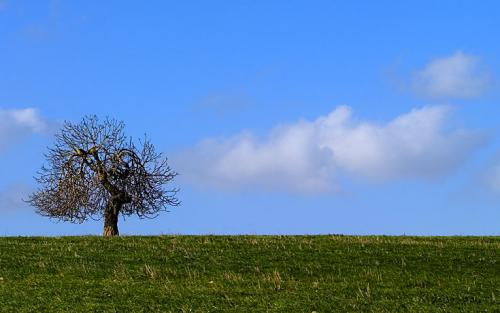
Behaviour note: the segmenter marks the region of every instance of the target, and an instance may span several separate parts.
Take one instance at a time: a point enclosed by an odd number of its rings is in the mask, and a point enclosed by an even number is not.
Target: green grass
[[[78,237],[47,238],[39,237],[15,238],[0,238],[0,312],[314,312],[500,312],[500,237],[388,237],[316,236],[160,236],[156,237],[122,237],[118,238]]]

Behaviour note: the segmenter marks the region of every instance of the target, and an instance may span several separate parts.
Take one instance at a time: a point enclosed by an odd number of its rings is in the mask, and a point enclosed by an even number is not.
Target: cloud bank
[[[414,74],[412,85],[413,90],[419,94],[432,98],[471,98],[479,96],[489,87],[491,80],[489,75],[481,68],[477,57],[465,54],[459,51],[450,56],[433,60],[424,68]]]
[[[4,109],[0,108],[0,152],[7,148],[8,146],[33,133],[42,133],[48,129],[48,125],[46,121],[41,118],[37,110],[33,108],[15,109]]]
[[[333,192],[339,189],[338,179],[341,174],[345,174],[375,182],[406,178],[431,180],[440,178],[457,168],[484,140],[483,135],[470,130],[452,129],[448,123],[451,107],[447,106],[422,107],[399,116],[384,124],[379,124],[367,121],[360,121],[354,118],[350,106],[339,106],[327,115],[320,117],[313,121],[302,120],[293,124],[277,126],[264,138],[260,139],[247,132],[225,139],[206,139],[192,148],[182,152],[173,158],[176,167],[185,179],[197,185],[222,189],[243,189],[252,188],[307,193]]]

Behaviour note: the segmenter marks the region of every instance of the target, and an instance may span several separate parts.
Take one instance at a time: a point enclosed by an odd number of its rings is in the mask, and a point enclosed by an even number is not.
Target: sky
[[[24,201],[37,187],[33,177],[45,162],[44,155],[64,121],[77,122],[90,113],[125,121],[127,134],[137,139],[146,133],[157,148],[167,155],[172,168],[179,174],[171,186],[180,188],[181,206],[172,208],[155,219],[120,218],[120,234],[335,234],[374,235],[500,235],[500,19],[499,1],[254,1],[128,1],[0,0],[0,236],[22,236],[97,235],[102,233],[102,220],[73,224],[41,217]]]

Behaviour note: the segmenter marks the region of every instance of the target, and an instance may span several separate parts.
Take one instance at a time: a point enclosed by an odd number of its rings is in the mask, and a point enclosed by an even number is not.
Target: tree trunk
[[[111,201],[106,208],[106,209],[104,213],[104,229],[103,236],[107,237],[114,236],[119,236],[118,225],[118,216],[119,210],[116,204],[113,204]]]

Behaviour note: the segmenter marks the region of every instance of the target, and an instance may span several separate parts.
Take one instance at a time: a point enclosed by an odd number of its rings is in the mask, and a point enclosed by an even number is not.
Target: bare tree
[[[42,167],[35,179],[41,186],[28,200],[41,215],[66,221],[81,223],[89,218],[96,219],[104,219],[104,236],[119,236],[118,225],[119,213],[123,216],[137,215],[142,218],[154,218],[168,206],[176,206],[180,204],[176,197],[177,189],[165,189],[166,184],[172,181],[177,174],[171,170],[161,153],[156,153],[154,147],[147,138],[139,142],[139,148],[135,145],[131,138],[124,135],[124,123],[108,118],[100,122],[96,116],[87,116],[78,123],[65,122],[56,137],[55,145],[45,155],[48,165]]]

